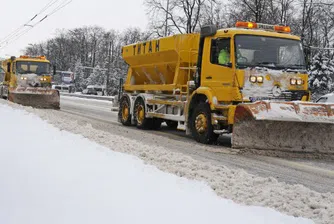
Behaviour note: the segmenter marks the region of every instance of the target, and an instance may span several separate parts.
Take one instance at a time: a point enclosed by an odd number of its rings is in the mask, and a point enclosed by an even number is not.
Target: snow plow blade
[[[320,104],[304,102],[272,102],[262,101],[260,102],[245,104],[239,104],[236,109],[235,116],[235,123],[233,128],[232,143],[232,147],[237,148],[242,148],[285,151],[292,152],[301,152],[334,154],[334,104]]]
[[[60,96],[58,90],[37,87],[37,88],[30,87],[28,88],[19,87],[9,91],[9,100],[15,103],[17,103],[26,106],[30,106],[35,108],[56,109],[60,109]]]

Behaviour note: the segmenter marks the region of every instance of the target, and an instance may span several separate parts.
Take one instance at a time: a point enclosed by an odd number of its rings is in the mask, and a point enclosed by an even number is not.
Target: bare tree
[[[247,14],[245,14],[248,18],[246,19],[256,22],[263,22],[268,5],[269,5],[267,0],[242,0],[237,2],[239,2],[240,3],[235,2],[235,5],[241,4],[241,10],[245,12],[247,12]]]
[[[215,2],[215,0],[145,0],[145,4],[147,8],[148,15],[151,19],[151,27],[156,35],[159,36],[169,35],[175,33],[193,33],[200,25],[200,20],[206,4],[210,3],[211,1]]]

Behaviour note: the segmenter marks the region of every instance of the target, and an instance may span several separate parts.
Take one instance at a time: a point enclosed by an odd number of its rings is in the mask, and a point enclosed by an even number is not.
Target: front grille
[[[250,97],[250,101],[253,102],[261,100],[265,100],[282,101],[298,101],[302,100],[303,96],[308,96],[308,92],[306,91],[283,91],[281,95],[277,97],[273,96],[273,94],[272,93],[268,94],[268,97]]]
[[[282,100],[291,101],[298,101],[302,100],[303,96],[308,95],[308,92],[306,91],[285,91],[285,93],[284,91],[280,97],[278,97]]]

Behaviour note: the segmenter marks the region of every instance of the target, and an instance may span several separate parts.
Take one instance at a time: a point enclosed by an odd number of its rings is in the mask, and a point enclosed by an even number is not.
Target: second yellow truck
[[[60,109],[60,96],[58,90],[51,89],[52,70],[50,62],[43,56],[34,57],[25,55],[18,57],[12,57],[2,61],[2,67],[5,72],[0,88],[0,97],[22,105],[43,108]]]
[[[309,103],[310,95],[308,88],[308,78],[302,45],[299,37],[290,34],[290,27],[246,22],[237,22],[236,27],[217,30],[212,26],[203,27],[200,34],[189,34],[177,35],[134,44],[123,47],[123,58],[129,65],[129,70],[124,86],[124,91],[120,100],[119,121],[125,125],[135,124],[138,128],[158,129],[163,121],[171,128],[184,127],[187,133],[192,135],[197,142],[208,143],[215,142],[220,134],[232,133],[232,146],[238,148],[276,149],[303,152],[315,152],[334,153],[334,105]]]

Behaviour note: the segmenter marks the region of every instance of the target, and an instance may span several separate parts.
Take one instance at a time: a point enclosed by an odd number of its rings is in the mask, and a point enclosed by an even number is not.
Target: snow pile
[[[334,217],[334,193],[319,193],[311,190],[301,185],[289,185],[278,181],[274,178],[264,178],[249,174],[242,170],[234,169],[230,169],[224,166],[219,166],[192,159],[192,158],[179,153],[175,153],[168,149],[161,147],[153,147],[144,143],[145,139],[141,142],[131,139],[94,129],[85,120],[79,117],[58,111],[42,110],[38,110],[9,103],[12,107],[26,110],[34,113],[47,120],[58,128],[80,134],[96,142],[120,152],[124,152],[138,156],[148,163],[156,166],[161,170],[176,174],[183,177],[207,182],[218,195],[242,204],[269,207],[289,215],[309,218],[318,223],[328,224],[333,223]],[[114,128],[120,128],[127,132],[132,130],[121,126],[114,126]],[[115,145],[122,145],[122,147],[115,147]],[[9,104],[6,101],[1,101],[5,104]],[[146,135],[150,138],[150,133]]]
[[[2,138],[2,146],[0,150],[0,223],[13,224],[26,223],[36,224],[43,223],[140,223],[263,223],[312,223],[312,221],[301,218],[290,217],[268,208],[242,206],[218,197],[206,184],[181,178],[161,171],[152,166],[146,165],[139,159],[132,156],[119,153],[110,150],[78,135],[56,129],[39,118],[22,110],[16,110],[4,105],[0,105],[0,117],[7,117],[0,130]],[[123,143],[115,142],[114,147],[119,148],[125,147]]]
[[[296,101],[292,103],[284,103],[264,101],[266,102],[266,104],[262,103],[258,103],[258,107],[250,108],[253,112],[253,114],[257,120],[268,120],[287,121],[324,123],[334,123],[334,116],[330,116],[334,111],[334,107],[330,107],[326,108],[321,105],[315,103],[313,104],[306,102]],[[331,109],[332,111],[327,110]]]

